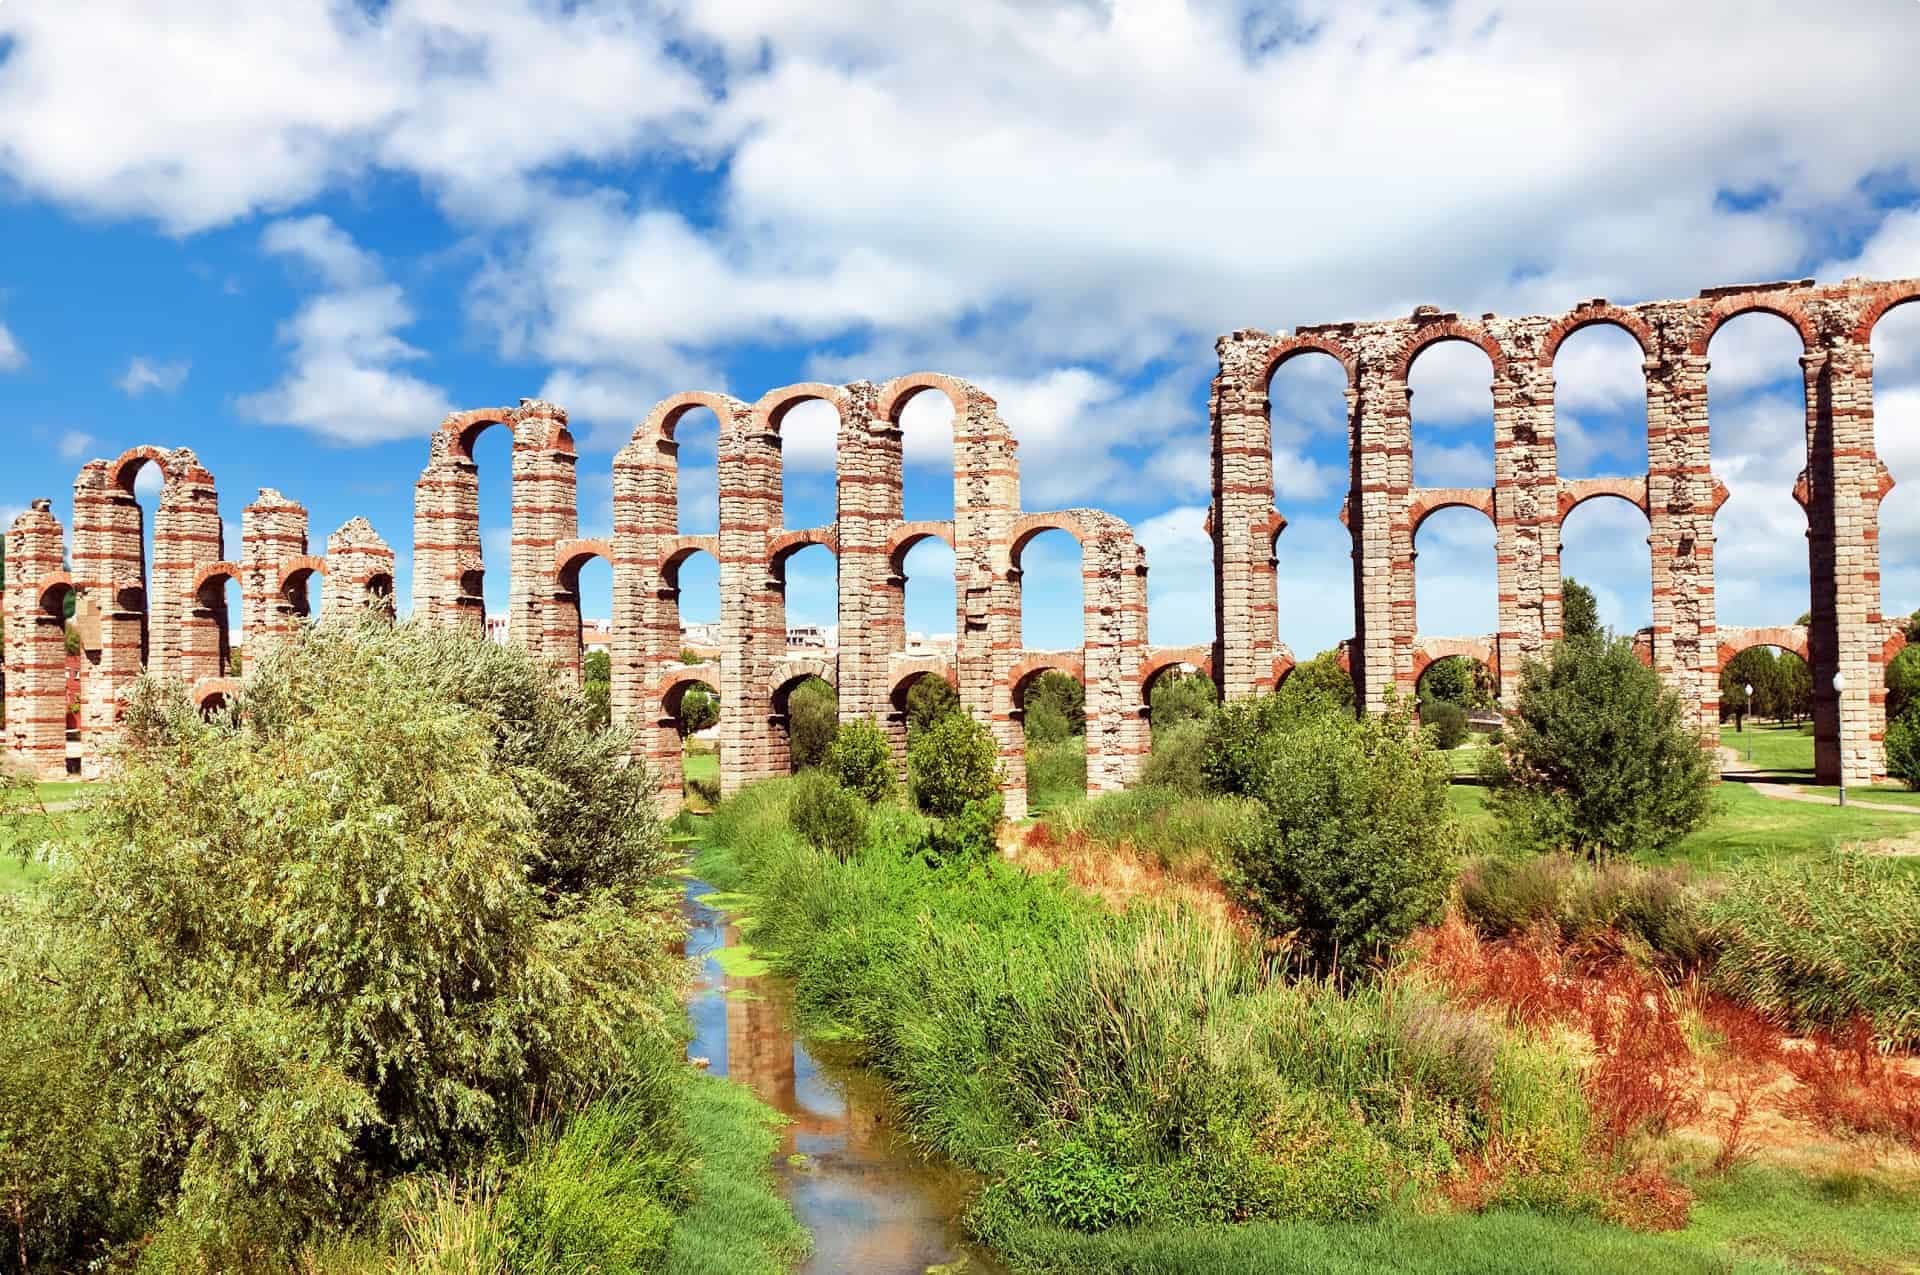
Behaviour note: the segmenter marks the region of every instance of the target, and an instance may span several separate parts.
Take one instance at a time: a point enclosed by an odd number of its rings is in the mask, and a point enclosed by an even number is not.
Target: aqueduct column
[[[889,711],[888,656],[905,645],[904,592],[890,587],[889,540],[903,513],[902,429],[896,420],[879,414],[879,388],[868,381],[846,386],[838,424],[836,496],[839,649],[837,687],[838,718],[843,722],[865,717],[882,724]]]
[[[323,619],[350,619],[371,606],[391,607],[395,561],[395,554],[365,517],[355,517],[330,536],[327,543],[326,566],[326,587],[323,602]]]
[[[5,648],[7,704],[6,727],[9,751],[38,779],[58,779],[66,774],[66,690],[65,601],[72,584],[64,572],[64,534],[48,500],[40,499],[14,521],[6,536],[6,562],[13,583],[7,590]]]
[[[1370,714],[1384,711],[1389,690],[1410,691],[1416,620],[1412,529],[1409,509],[1412,487],[1412,451],[1409,397],[1404,375],[1396,373],[1389,359],[1363,359],[1360,368],[1360,402],[1356,413],[1355,482],[1347,503],[1350,526],[1357,520],[1356,543],[1361,562],[1358,615],[1360,630],[1353,649],[1358,704]]]
[[[74,486],[73,574],[81,605],[89,609],[96,620],[91,644],[85,655],[89,667],[83,690],[82,725],[90,744],[109,737],[119,717],[119,694],[139,676],[143,657],[140,613],[133,609],[136,598],[124,598],[115,583],[121,564],[116,556],[122,541],[115,518],[116,508],[108,483],[108,462],[94,459],[81,469]],[[90,746],[83,768],[90,775],[99,749]]]
[[[802,398],[777,390],[742,417],[722,421],[718,452],[719,530],[717,535],[721,601],[721,789],[728,796],[752,780],[774,774],[772,707],[767,698],[774,662],[785,653],[784,611],[768,557],[770,533],[780,520],[782,467],[778,426],[785,409]]]
[[[427,622],[468,626],[476,630],[484,629],[483,563],[479,530],[477,469],[453,428],[459,418],[450,418],[432,437],[429,462],[416,484],[413,577],[413,615]]]
[[[1278,623],[1276,570],[1269,528],[1273,507],[1269,350],[1274,342],[1265,332],[1241,330],[1216,342],[1221,368],[1212,385],[1214,499],[1210,514],[1215,570],[1215,671],[1222,698],[1241,698],[1271,689]]]
[[[1836,333],[1823,336],[1821,347],[1803,355],[1808,463],[1804,488],[1808,518],[1812,604],[1808,638],[1815,711],[1815,773],[1817,783],[1867,784],[1884,772],[1884,675],[1879,595],[1878,503],[1886,472],[1875,454],[1871,347]],[[1843,675],[1844,690],[1836,696],[1831,683],[1836,672]]]
[[[1560,630],[1559,537],[1558,481],[1551,370],[1539,367],[1538,346],[1545,322],[1533,320],[1501,324],[1489,331],[1504,356],[1493,383],[1496,558],[1498,589],[1498,635],[1495,648],[1502,702],[1515,703],[1523,662],[1541,657]]]
[[[564,410],[544,400],[523,398],[509,423],[513,432],[511,533],[508,640],[553,661],[578,660],[578,653],[553,649],[558,632],[550,632],[547,613],[556,600],[555,546],[578,536],[577,497],[577,457]],[[577,641],[578,616],[576,607],[571,635]]]
[[[1117,791],[1138,777],[1150,745],[1149,724],[1140,706],[1139,670],[1147,650],[1146,556],[1123,521],[1094,510],[1076,511],[1081,521],[1095,532],[1082,548],[1084,605],[1083,649],[1088,787],[1091,792]]]
[[[281,565],[307,556],[309,540],[309,518],[306,508],[272,488],[261,488],[255,501],[242,510],[242,555],[241,560],[242,620],[248,646],[259,651],[262,644],[282,639],[291,631],[296,616],[280,589]]]
[[[224,558],[223,532],[214,480],[190,449],[180,448],[162,454],[163,482],[153,535],[153,575],[148,593],[148,664],[153,674],[191,684],[199,677],[219,675],[220,630],[218,616],[199,613],[192,600],[199,567]]]
[[[1020,620],[1017,589],[1008,582],[1007,544],[1020,507],[1020,480],[1016,441],[998,411],[996,401],[971,383],[924,376],[917,379],[945,390],[956,403],[952,424],[955,459],[954,548],[955,552],[956,622],[954,670],[961,707],[993,732],[1003,758],[1013,749],[1024,765],[1024,732],[1014,717],[1013,690],[1003,675],[1017,657]],[[1006,797],[1009,818],[1025,815],[1025,785]]]
[[[1654,669],[1697,715],[1701,729],[1717,729],[1718,693],[1714,574],[1714,517],[1720,498],[1711,467],[1706,356],[1692,351],[1691,321],[1680,315],[1677,322],[1654,323],[1655,351],[1645,364],[1648,399],[1648,503]]]

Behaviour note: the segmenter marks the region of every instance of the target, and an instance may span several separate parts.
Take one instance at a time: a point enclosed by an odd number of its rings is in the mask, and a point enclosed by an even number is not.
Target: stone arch
[[[631,442],[642,445],[659,441],[674,442],[677,425],[690,412],[702,408],[710,410],[722,424],[723,431],[728,422],[751,410],[748,404],[722,393],[696,391],[674,395],[658,403],[632,433]]]
[[[1259,369],[1259,385],[1270,392],[1271,382],[1282,366],[1297,357],[1317,352],[1330,356],[1339,363],[1347,375],[1349,388],[1357,387],[1358,366],[1356,356],[1343,345],[1328,337],[1314,333],[1306,333],[1279,340],[1266,352]]]
[[[1209,678],[1213,678],[1212,648],[1208,646],[1192,646],[1177,648],[1155,648],[1140,661],[1136,677],[1139,690],[1138,712],[1150,718],[1152,692],[1155,685],[1162,677],[1179,670],[1191,670]]]
[[[1022,551],[1035,536],[1050,530],[1062,531],[1069,535],[1085,550],[1093,536],[1092,531],[1075,511],[1055,511],[1042,513],[1029,513],[1015,519],[1009,531],[1007,550],[1007,566],[1009,570],[1018,570]]]
[[[1903,305],[1920,300],[1920,280],[1908,280],[1874,288],[1871,294],[1872,299],[1862,312],[1853,332],[1853,338],[1857,344],[1869,344],[1878,321],[1888,312]]]
[[[1005,680],[1011,694],[1016,716],[1024,715],[1024,698],[1032,683],[1045,672],[1056,671],[1068,675],[1085,687],[1086,679],[1084,660],[1077,654],[1066,652],[1029,652],[1012,667]]]
[[[1768,313],[1788,322],[1801,337],[1804,353],[1817,349],[1819,341],[1817,326],[1800,304],[1773,290],[1749,290],[1720,296],[1713,303],[1702,321],[1690,347],[1690,354],[1706,357],[1713,337],[1720,327],[1730,320],[1749,313]]]
[[[834,661],[817,658],[789,658],[777,661],[764,689],[763,700],[767,714],[770,773],[777,775],[793,771],[791,744],[791,696],[802,684],[818,679],[834,689],[837,697],[839,690],[838,670]]]
[[[970,406],[978,405],[990,408],[996,406],[991,398],[969,383],[959,378],[935,372],[918,372],[893,378],[879,388],[876,402],[875,419],[898,427],[901,415],[908,402],[923,392],[938,392],[947,398],[953,409],[956,422],[966,420]]]
[[[947,682],[958,692],[958,680],[951,661],[940,657],[913,657],[893,661],[889,668],[889,701],[895,711],[903,715],[907,712],[908,704],[907,698],[913,686],[926,677],[937,677]]]
[[[68,571],[57,571],[42,577],[33,588],[36,605],[44,616],[65,621],[65,608],[67,596],[77,592],[74,577]]]
[[[1620,499],[1650,516],[1647,491],[1648,484],[1645,475],[1627,478],[1596,478],[1572,480],[1562,479],[1558,485],[1558,519],[1563,525],[1567,517],[1574,509],[1591,500],[1608,497]]]
[[[195,578],[189,597],[206,600],[208,587],[216,585],[223,587],[229,581],[239,582],[244,578],[241,564],[229,561],[220,561],[201,568]]]
[[[610,543],[603,539],[576,539],[559,542],[555,547],[554,568],[556,588],[577,594],[579,572],[587,562],[596,558],[612,564],[614,559]]]
[[[327,574],[327,564],[324,558],[309,555],[293,559],[281,565],[277,577],[276,592],[292,613],[304,618],[313,618],[309,585],[313,576],[318,575],[324,580]]]
[[[1490,523],[1496,523],[1493,488],[1417,488],[1410,501],[1408,517],[1410,538],[1416,540],[1422,524],[1434,513],[1451,508],[1466,508],[1479,511],[1487,517]]]
[[[241,690],[241,684],[229,678],[217,677],[202,680],[194,686],[191,693],[192,701],[197,709],[204,714],[226,707],[238,696]]]
[[[824,547],[838,558],[840,553],[837,529],[833,526],[786,531],[769,539],[768,562],[777,577],[783,575],[786,562],[803,549],[815,546]]]
[[[1452,657],[1465,657],[1476,661],[1491,671],[1497,686],[1499,677],[1499,664],[1496,644],[1490,638],[1448,637],[1421,638],[1415,644],[1413,656],[1413,681],[1416,688],[1430,667],[1441,660]]]
[[[1596,300],[1575,308],[1572,312],[1554,321],[1542,341],[1537,364],[1542,368],[1551,368],[1561,345],[1575,332],[1591,326],[1606,325],[1623,329],[1636,340],[1644,357],[1652,358],[1658,346],[1651,329],[1642,317],[1633,311],[1609,304],[1603,300]]]
[[[1425,323],[1410,336],[1395,355],[1392,363],[1393,377],[1397,382],[1405,383],[1413,363],[1421,353],[1435,345],[1450,341],[1456,341],[1476,346],[1488,355],[1496,379],[1504,375],[1507,369],[1507,357],[1501,345],[1482,327],[1453,318],[1446,318]]]
[[[1779,626],[1723,626],[1717,632],[1716,654],[1712,671],[1716,676],[1724,670],[1729,662],[1743,651],[1763,646],[1770,646],[1791,652],[1810,664],[1807,627],[1799,625]]]
[[[896,577],[906,576],[905,560],[914,547],[930,538],[939,540],[954,548],[954,534],[951,522],[916,521],[900,523],[889,536],[886,551],[890,569]]]

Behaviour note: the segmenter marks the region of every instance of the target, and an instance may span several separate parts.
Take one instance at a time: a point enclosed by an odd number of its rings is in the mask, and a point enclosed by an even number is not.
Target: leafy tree
[[[1385,715],[1361,720],[1333,713],[1295,719],[1276,730],[1269,742],[1270,760],[1257,791],[1264,810],[1230,850],[1229,880],[1240,898],[1270,935],[1293,935],[1316,968],[1354,973],[1376,962],[1417,927],[1438,918],[1453,879],[1459,834],[1446,800],[1450,769],[1421,732],[1413,731],[1406,711],[1398,706]]]
[[[1777,687],[1781,715],[1803,720],[1811,716],[1813,691],[1811,671],[1806,661],[1796,653],[1782,651],[1776,665],[1779,676]]]
[[[1781,673],[1773,647],[1761,646],[1741,651],[1725,665],[1719,677],[1720,701],[1724,716],[1730,716],[1743,725],[1750,706],[1745,687],[1753,686],[1751,712],[1776,718],[1782,716]]]
[[[1463,744],[1470,732],[1465,710],[1457,703],[1449,700],[1430,700],[1422,705],[1420,713],[1422,724],[1432,729],[1435,746],[1444,750],[1451,750]]]
[[[1904,782],[1910,789],[1920,789],[1920,720],[1915,720],[1920,714],[1907,713],[1891,721],[1886,730],[1884,745],[1889,776]]]
[[[1604,634],[1599,618],[1596,597],[1592,589],[1570,576],[1564,578],[1562,584],[1562,627],[1565,638],[1601,638]]]
[[[789,816],[796,832],[815,848],[845,859],[857,852],[866,839],[866,813],[859,797],[845,788],[827,768],[814,768],[795,776],[789,807]]]
[[[1351,715],[1349,707],[1341,704],[1337,695],[1308,684],[1288,695],[1288,688],[1304,669],[1321,664],[1322,657],[1299,668],[1278,693],[1231,701],[1221,706],[1208,720],[1200,767],[1207,789],[1221,795],[1256,796],[1275,762],[1274,741],[1283,733],[1302,723],[1313,723]],[[1331,667],[1350,692],[1351,684],[1330,660],[1324,667]]]
[[[1523,668],[1517,706],[1509,718],[1507,753],[1494,772],[1496,810],[1517,840],[1552,848],[1631,853],[1668,846],[1701,824],[1709,814],[1712,776],[1709,758],[1678,697],[1636,656],[1628,639],[1573,639],[1556,644],[1549,661],[1531,661]]]
[[[717,693],[703,683],[695,683],[682,694],[677,722],[680,736],[683,740],[695,734],[706,730],[718,723],[720,712],[720,702]]]
[[[959,711],[960,703],[957,691],[945,678],[930,674],[918,678],[910,685],[907,695],[907,713],[909,734],[923,730],[945,715]]]
[[[822,762],[838,728],[837,693],[829,683],[818,677],[809,677],[791,691],[788,698],[788,724],[791,764],[795,770],[817,766]]]
[[[1355,695],[1352,677],[1339,663],[1339,653],[1335,650],[1328,650],[1295,667],[1280,686],[1276,694],[1292,711],[1308,708],[1316,710],[1331,708],[1352,713],[1355,707]]]
[[[895,784],[894,756],[891,742],[885,732],[869,718],[859,718],[841,725],[826,753],[825,768],[849,792],[870,804],[882,802],[892,795]]]
[[[1888,665],[1885,680],[1887,691],[1886,713],[1889,723],[1905,716],[1909,708],[1920,701],[1920,646],[1910,645],[1903,648]]]
[[[997,795],[1001,777],[996,743],[987,728],[965,713],[952,713],[942,717],[913,738],[909,746],[909,764],[914,800],[921,809],[938,819],[959,815],[967,805]]]
[[[1184,723],[1204,721],[1218,704],[1218,693],[1212,679],[1202,672],[1176,670],[1164,674],[1153,683],[1149,696],[1151,732],[1157,740],[1161,734]]]
[[[1057,670],[1047,670],[1039,675],[1025,692],[1024,707],[1027,739],[1032,743],[1059,743],[1070,736],[1085,735],[1084,687],[1073,677]]]
[[[15,1140],[13,1102],[1,1103],[0,1181],[24,1236],[50,1268],[82,1264],[80,1249],[173,1233],[206,1269],[263,1269],[316,1226],[362,1210],[397,1173],[463,1164],[600,1093],[623,1072],[634,1040],[669,1032],[677,973],[668,946],[678,925],[664,877],[669,851],[651,803],[652,780],[624,737],[591,729],[583,700],[554,693],[548,671],[523,652],[442,630],[383,626],[304,628],[263,655],[235,710],[204,721],[178,690],[143,682],[130,701],[118,781],[98,799],[59,873],[31,896],[8,900],[0,935],[0,1075],[37,1077],[54,1136]]]
[[[599,730],[611,727],[611,661],[608,652],[588,652],[583,663],[582,678],[582,693],[590,707],[590,720]]]
[[[1494,701],[1494,680],[1490,669],[1479,661],[1467,656],[1455,655],[1436,660],[1426,670],[1421,680],[1420,691],[1423,700],[1442,701],[1456,705],[1466,711],[1490,708]]]

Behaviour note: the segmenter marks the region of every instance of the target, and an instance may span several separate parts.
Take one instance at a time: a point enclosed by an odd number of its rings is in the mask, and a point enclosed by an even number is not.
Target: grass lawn
[[[1708,872],[1727,869],[1745,860],[1820,854],[1840,846],[1899,838],[1920,838],[1920,817],[1898,813],[1804,803],[1768,797],[1740,782],[1725,782],[1716,789],[1717,814],[1704,826],[1660,858]],[[1491,826],[1487,789],[1456,783],[1448,791],[1450,805],[1469,825]],[[1920,856],[1900,856],[1895,861],[1920,872]]]
[[[1859,800],[1892,805],[1911,806],[1920,812],[1920,793],[1897,783],[1888,783],[1868,786],[1850,786],[1847,790],[1848,801]],[[1836,798],[1838,790],[1835,786],[1804,785],[1796,785],[1800,791]]]
[[[1760,723],[1749,721],[1744,732],[1736,732],[1731,724],[1721,726],[1720,736],[1721,746],[1737,751],[1744,760],[1751,744],[1754,767],[1787,775],[1802,774],[1811,779],[1814,766],[1814,743],[1811,725]]]

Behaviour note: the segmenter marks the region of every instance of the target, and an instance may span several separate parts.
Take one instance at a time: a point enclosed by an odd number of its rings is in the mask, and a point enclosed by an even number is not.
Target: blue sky
[[[311,507],[315,540],[363,513],[400,552],[405,597],[413,483],[441,412],[543,395],[569,407],[582,443],[582,532],[605,533],[611,456],[656,399],[687,388],[725,389],[746,399],[793,379],[875,379],[931,367],[971,378],[996,396],[1020,441],[1028,508],[1099,505],[1133,521],[1149,552],[1152,639],[1183,644],[1211,636],[1205,398],[1219,332],[1396,315],[1424,302],[1468,314],[1558,311],[1593,295],[1627,303],[1739,280],[1920,274],[1919,144],[1906,85],[1920,57],[1920,5],[1873,0],[1822,10],[1768,3],[1552,5],[1001,0],[793,5],[760,0],[245,3],[223,0],[7,0],[0,4],[0,385],[10,406],[0,454],[0,512],[47,494],[66,518],[78,464],[140,443],[193,446],[217,477],[231,530],[258,486],[275,486]],[[1733,494],[1718,518],[1721,622],[1786,623],[1807,607],[1804,521],[1788,493],[1800,464],[1797,347],[1781,322],[1757,315],[1727,326],[1711,351],[1715,462]],[[1282,638],[1304,657],[1351,630],[1339,379],[1296,361],[1274,385]],[[1588,329],[1559,358],[1563,474],[1583,477],[1644,469],[1644,402],[1630,340]],[[1920,603],[1920,306],[1892,314],[1877,333],[1881,449],[1898,483],[1882,521],[1888,611]],[[1489,369],[1479,351],[1449,344],[1412,369],[1417,474],[1422,483],[1484,483],[1491,472]],[[1418,579],[1422,631],[1473,635],[1493,628],[1492,531],[1483,516],[1452,510],[1422,529]],[[1563,559],[1623,630],[1648,622],[1645,518],[1604,500],[1570,519]],[[1027,561],[1028,646],[1078,644],[1079,571],[1072,543],[1041,540]],[[909,516],[945,516],[945,404],[922,398],[909,418]],[[830,517],[828,425],[802,415],[789,430],[790,524]],[[951,556],[929,545],[910,560],[909,627],[952,629]],[[497,430],[481,443],[492,600],[505,597],[506,441]],[[713,521],[711,421],[686,431],[683,526],[704,531]],[[831,556],[815,549],[795,560],[788,602],[795,621],[832,621]],[[685,579],[688,618],[718,614],[711,568]],[[605,614],[605,568],[587,576],[588,612]]]

